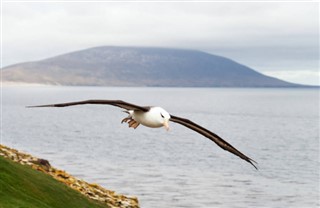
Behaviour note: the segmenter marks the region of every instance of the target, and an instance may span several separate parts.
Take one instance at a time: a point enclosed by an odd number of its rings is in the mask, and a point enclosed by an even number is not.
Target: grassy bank
[[[11,160],[4,158],[0,156],[0,208],[16,208],[21,207],[27,208],[31,207],[52,208],[79,207],[83,208],[88,207],[92,208],[99,207],[107,207],[106,205],[90,200],[76,191],[57,181],[50,176],[38,171],[34,170],[29,166],[25,166],[11,161]]]

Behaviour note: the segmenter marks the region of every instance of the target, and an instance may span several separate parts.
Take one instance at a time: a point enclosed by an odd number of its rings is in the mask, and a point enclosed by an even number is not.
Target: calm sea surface
[[[48,160],[53,166],[65,170],[78,177],[124,194],[137,196],[142,207],[152,208],[177,207],[274,207],[319,207],[319,91],[315,89],[285,89],[163,88],[113,88],[91,87],[2,87],[2,128],[1,143]],[[142,105],[156,105],[161,106],[174,115],[186,117],[216,133],[244,153],[258,162],[259,172],[244,161],[221,149],[208,139],[178,124],[171,123],[171,130],[167,133],[164,128],[152,129],[141,126],[134,130],[119,122],[126,116],[121,109],[110,106],[87,105],[64,108],[25,108],[25,106],[82,100],[85,99],[119,99]]]

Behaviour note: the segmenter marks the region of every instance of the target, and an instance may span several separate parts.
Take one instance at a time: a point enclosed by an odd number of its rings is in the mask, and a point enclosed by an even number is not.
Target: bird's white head
[[[169,120],[171,117],[169,113],[167,111],[160,107],[153,107],[152,110],[154,115],[156,115],[157,121],[163,126],[164,126],[167,131],[169,130]]]

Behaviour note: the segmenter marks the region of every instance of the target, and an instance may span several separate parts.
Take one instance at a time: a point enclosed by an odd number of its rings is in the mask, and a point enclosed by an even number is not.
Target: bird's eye
[[[161,117],[163,118],[165,117],[161,114],[163,113],[160,113]]]

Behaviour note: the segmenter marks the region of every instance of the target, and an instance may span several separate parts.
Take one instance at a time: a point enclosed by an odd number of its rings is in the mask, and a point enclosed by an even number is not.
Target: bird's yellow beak
[[[163,125],[168,132],[169,128],[169,125],[167,120],[163,122],[165,123]]]

